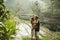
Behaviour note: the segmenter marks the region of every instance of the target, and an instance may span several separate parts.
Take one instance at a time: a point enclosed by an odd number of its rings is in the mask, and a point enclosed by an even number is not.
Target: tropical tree
[[[6,8],[4,4],[4,0],[0,0],[0,21],[2,21],[6,18],[7,19],[9,18],[7,17],[9,13],[9,12]]]
[[[33,11],[33,14],[35,14],[39,16],[40,16],[40,7],[38,1],[34,2],[33,2],[31,6],[31,10]]]

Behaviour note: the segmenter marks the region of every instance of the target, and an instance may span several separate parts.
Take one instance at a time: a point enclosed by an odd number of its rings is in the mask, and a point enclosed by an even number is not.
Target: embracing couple
[[[39,40],[38,33],[40,29],[40,23],[39,18],[40,17],[36,16],[32,18],[31,19],[31,26],[32,24],[31,35],[32,36],[31,39],[33,40],[33,37],[35,31],[35,36],[36,40]]]

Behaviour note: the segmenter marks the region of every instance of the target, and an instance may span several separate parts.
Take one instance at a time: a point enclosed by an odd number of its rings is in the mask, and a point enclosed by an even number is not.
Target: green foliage
[[[9,34],[11,34],[11,35],[15,33],[16,28],[15,25],[15,21],[13,20],[8,20],[5,22],[6,28],[6,29],[10,31]]]
[[[0,4],[4,2],[4,0],[0,0]]]
[[[5,11],[4,12],[5,8],[4,10],[5,7],[4,4],[0,4],[0,18],[2,14],[3,15]]]
[[[7,38],[6,32],[7,34],[6,27],[2,24],[0,22],[0,40],[8,39]]]
[[[9,12],[5,6],[4,4],[4,0],[0,0],[0,21],[4,21],[2,20],[7,19],[9,18]]]
[[[14,20],[6,20],[5,25],[6,26],[0,25],[0,40],[7,40],[11,39],[11,36],[15,34],[16,29]]]
[[[5,7],[5,5],[4,5],[4,0],[0,0],[0,22],[2,22],[2,23],[0,23],[0,40],[9,40],[11,38],[11,36],[15,34],[15,31],[16,31],[15,21],[14,20],[11,20],[9,19],[10,18],[10,15],[9,15],[9,10],[7,10],[7,8]],[[7,20],[8,19],[8,20]]]

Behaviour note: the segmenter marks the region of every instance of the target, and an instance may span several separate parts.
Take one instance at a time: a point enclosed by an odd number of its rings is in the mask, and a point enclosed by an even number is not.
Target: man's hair
[[[34,18],[38,19],[40,17],[37,16]]]
[[[33,20],[35,18],[30,18]]]

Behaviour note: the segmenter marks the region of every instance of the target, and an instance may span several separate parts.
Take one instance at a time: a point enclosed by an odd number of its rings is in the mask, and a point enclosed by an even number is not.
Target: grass
[[[25,36],[21,38],[24,40],[30,40],[32,39],[27,36]]]
[[[41,39],[39,37],[39,40],[46,40],[50,40],[48,36],[46,36]],[[31,40],[31,38],[27,36],[22,37],[23,40]],[[35,39],[34,38],[34,40],[35,40]]]

